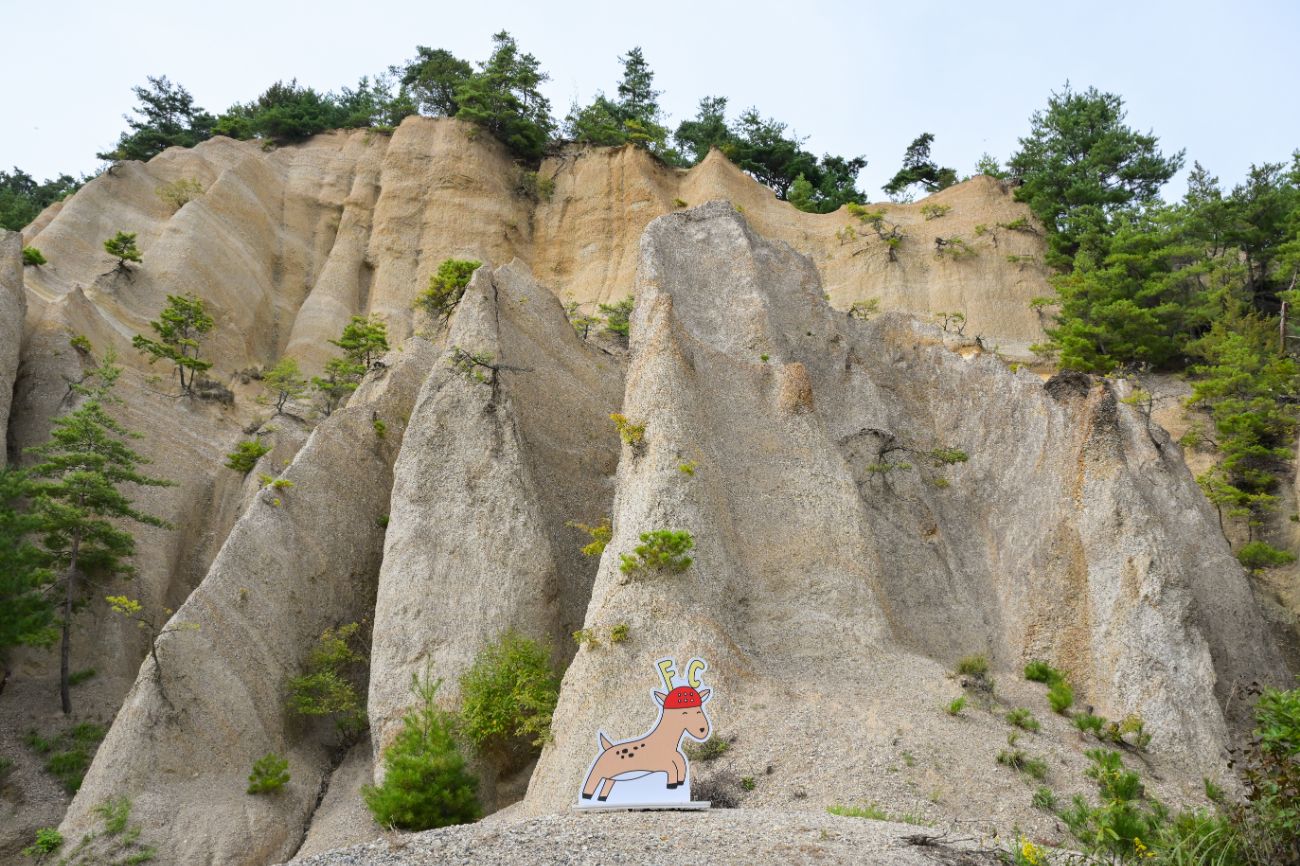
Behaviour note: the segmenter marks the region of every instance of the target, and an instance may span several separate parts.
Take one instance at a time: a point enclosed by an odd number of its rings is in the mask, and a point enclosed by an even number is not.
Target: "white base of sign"
[[[661,810],[706,810],[711,808],[711,801],[686,801],[678,803],[651,803],[641,804],[633,803],[586,805],[575,805],[571,807],[574,811],[587,812],[632,811]]]

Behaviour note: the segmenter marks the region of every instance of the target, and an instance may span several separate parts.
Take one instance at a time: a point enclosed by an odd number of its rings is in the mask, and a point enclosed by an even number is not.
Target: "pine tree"
[[[299,399],[307,390],[307,381],[302,375],[297,361],[291,357],[284,357],[263,374],[263,385],[275,401],[276,414],[282,414],[285,406],[289,401]]]
[[[115,400],[111,392],[121,372],[110,352],[94,372],[91,386],[79,384],[73,387],[84,399],[76,409],[54,420],[49,442],[27,450],[40,461],[31,468],[32,513],[39,542],[55,575],[54,582],[62,591],[59,625],[61,633],[60,689],[63,713],[71,714],[69,671],[73,613],[83,604],[82,587],[87,581],[131,574],[133,569],[128,560],[134,552],[134,537],[121,523],[131,521],[151,526],[167,527],[165,520],[136,509],[127,495],[120,489],[122,485],[169,486],[174,482],[147,476],[137,470],[148,461],[125,444],[126,439],[140,438],[109,415],[105,405]]]
[[[119,271],[129,273],[128,263],[142,263],[142,255],[136,243],[137,234],[133,232],[118,231],[115,236],[104,241],[103,246],[107,253],[118,260],[115,271]]]
[[[550,102],[540,93],[539,86],[548,79],[533,54],[520,54],[516,41],[507,31],[501,31],[493,36],[495,48],[489,60],[479,65],[481,69],[457,86],[454,98],[459,107],[456,116],[482,127],[503,143],[516,158],[527,160],[539,160],[555,128],[554,120],[550,117]]]
[[[155,341],[136,334],[131,344],[137,349],[152,356],[151,363],[162,358],[175,363],[182,393],[192,394],[195,375],[212,367],[212,362],[199,359],[201,338],[214,326],[214,319],[204,311],[203,300],[191,294],[183,296],[167,295],[168,303],[160,315],[160,320],[149,323],[160,339]]]
[[[892,198],[906,197],[911,186],[918,185],[928,194],[947,188],[958,182],[955,169],[947,167],[940,167],[931,159],[930,149],[934,139],[934,134],[926,132],[916,138],[907,148],[904,157],[902,167],[882,189]]]
[[[476,796],[477,780],[469,772],[452,736],[452,719],[436,706],[434,697],[441,682],[413,676],[412,689],[418,700],[418,705],[404,716],[402,730],[384,753],[385,776],[382,785],[362,788],[363,798],[380,825],[410,830],[422,830],[475,821],[482,813]]]
[[[57,637],[54,604],[45,592],[52,578],[43,554],[30,540],[39,523],[25,506],[31,491],[29,479],[18,470],[0,466],[0,692],[8,676],[8,652],[18,646],[49,646]]]
[[[373,315],[369,317],[353,316],[344,328],[339,340],[331,340],[330,343],[344,350],[345,357],[352,363],[368,369],[375,360],[390,349],[386,338],[386,324],[381,320]]]

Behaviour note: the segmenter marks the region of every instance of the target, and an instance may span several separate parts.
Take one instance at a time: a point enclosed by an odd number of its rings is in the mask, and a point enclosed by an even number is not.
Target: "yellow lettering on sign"
[[[699,672],[706,668],[705,662],[697,658],[691,660],[688,666],[687,680],[690,686],[698,689],[701,684]]]
[[[673,659],[662,659],[656,664],[659,670],[667,691],[673,690],[672,679],[675,674]]]

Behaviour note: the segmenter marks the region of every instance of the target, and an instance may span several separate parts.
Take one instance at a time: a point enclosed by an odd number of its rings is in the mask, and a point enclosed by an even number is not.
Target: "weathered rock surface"
[[[0,457],[7,455],[7,431],[14,384],[17,375],[26,309],[26,299],[23,287],[22,238],[15,232],[0,231]]]
[[[960,829],[949,836],[960,841],[937,838],[925,842],[921,837],[943,837],[943,831],[895,823],[786,810],[766,809],[699,813],[645,813],[547,816],[530,820],[488,821],[468,826],[445,828],[344,849],[294,861],[305,866],[431,866],[450,863],[472,863],[484,866],[512,866],[523,863],[552,866],[598,863],[649,864],[700,862],[730,866],[783,866],[793,863],[851,864],[855,866],[931,866],[938,862],[955,866],[996,866],[1000,861],[992,848],[974,842],[968,829]]]
[[[446,347],[487,358],[493,367],[456,368],[444,361],[436,365],[421,391],[397,465],[375,617],[369,709],[376,755],[397,733],[410,702],[410,678],[427,670],[445,681],[439,697],[453,707],[459,702],[458,681],[478,651],[510,629],[546,643],[561,668],[572,654],[571,633],[581,625],[597,563],[579,554],[580,533],[564,524],[573,519],[594,523],[607,514],[619,450],[608,415],[617,410],[623,394],[619,361],[581,341],[567,322],[561,304],[518,264],[477,270],[450,323]],[[483,767],[480,795],[489,809],[520,797],[526,777],[513,785]]]
[[[1065,669],[1082,703],[1111,718],[1141,714],[1164,760],[1192,779],[1216,772],[1228,732],[1222,708],[1251,680],[1279,677],[1284,668],[1262,625],[1247,581],[1174,444],[1098,383],[1076,392],[1054,388],[987,355],[968,358],[945,348],[941,331],[895,315],[860,324],[825,304],[814,264],[785,245],[762,240],[730,206],[720,202],[654,221],[644,235],[624,413],[647,426],[644,453],[624,449],[614,506],[614,535],[602,559],[585,626],[630,625],[627,644],[579,652],[565,677],[552,745],[544,751],[524,804],[531,813],[563,810],[574,802],[597,728],[621,738],[638,734],[653,718],[654,659],[706,657],[718,698],[709,705],[720,735],[737,734],[733,759],[750,773],[769,766],[784,788],[804,788],[810,805],[874,798],[899,802],[899,779],[881,778],[879,761],[903,749],[934,757],[949,778],[987,779],[1003,738],[977,738],[938,710],[956,691],[945,673],[961,655],[984,651],[1010,679],[1033,657]],[[695,563],[682,574],[620,572],[618,559],[653,529],[688,529],[696,539]],[[951,808],[964,817],[1002,815],[1034,825],[1032,811],[973,780]],[[1067,736],[1039,747],[1081,777],[1083,745]],[[959,449],[969,460],[943,465],[936,450]]]
[[[323,629],[366,618],[372,609],[384,535],[380,519],[387,513],[392,469],[416,393],[435,356],[432,346],[418,338],[385,358],[385,368],[370,374],[349,405],[320,424],[281,475],[292,487],[263,489],[234,527],[204,580],[177,612],[172,623],[196,623],[198,629],[174,631],[160,640],[161,670],[148,659],[60,828],[73,841],[95,828],[94,806],[111,797],[130,796],[137,821],[145,827],[167,828],[161,838],[146,838],[159,848],[161,862],[255,864],[288,858],[298,849],[333,765],[327,726],[317,731],[285,710],[285,681],[300,672],[307,653]],[[273,797],[255,797],[244,793],[252,761],[271,751],[289,758],[292,780]],[[377,436],[374,418],[385,421],[385,436]]]

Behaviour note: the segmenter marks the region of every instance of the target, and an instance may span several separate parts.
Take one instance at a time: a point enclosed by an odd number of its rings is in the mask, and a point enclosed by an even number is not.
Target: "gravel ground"
[[[981,841],[960,832],[814,813],[741,809],[700,812],[648,812],[551,815],[527,819],[490,821],[411,834],[391,834],[388,838],[293,861],[296,866],[428,866],[432,864],[660,864],[671,861],[752,866],[799,863],[834,864],[890,864],[894,866],[991,866],[998,861],[987,840]],[[920,837],[940,837],[929,844],[917,844]]]

